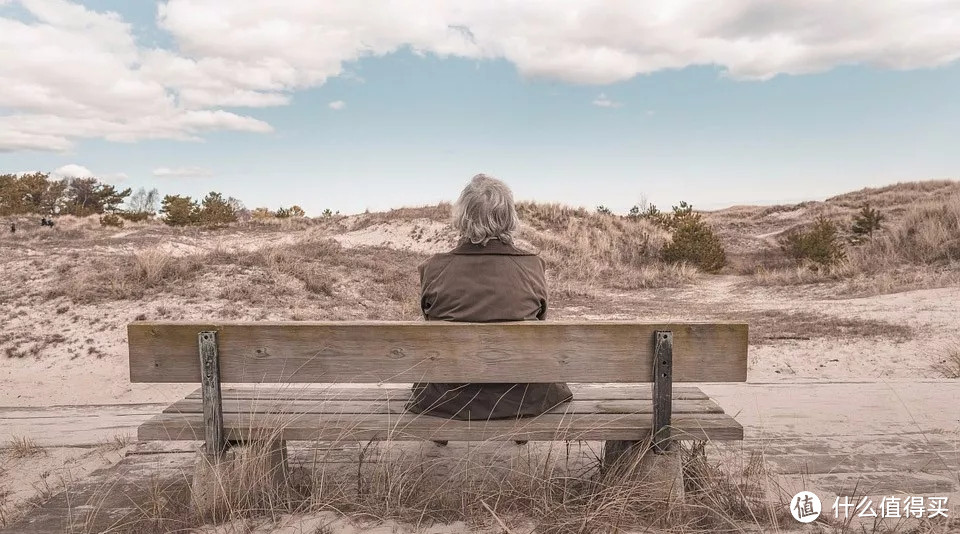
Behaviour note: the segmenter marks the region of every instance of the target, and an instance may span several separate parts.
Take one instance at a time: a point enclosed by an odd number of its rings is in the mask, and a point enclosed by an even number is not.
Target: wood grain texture
[[[671,443],[669,438],[673,404],[672,396],[673,337],[671,332],[665,331],[657,331],[656,336],[654,360],[653,409],[653,415],[654,421],[652,446],[654,451],[658,453],[666,452]]]
[[[344,415],[333,417],[321,414],[265,415],[224,414],[226,438],[233,441],[244,441],[250,437],[267,434],[278,435],[283,439],[312,441],[423,440],[479,441],[494,440],[641,440],[650,437],[653,417],[649,414],[551,414],[517,420],[475,421],[459,421],[412,414],[396,415]],[[673,418],[671,438],[675,440],[739,440],[743,438],[742,426],[729,416],[724,414],[679,414]],[[138,428],[139,440],[203,440],[203,418],[201,414],[160,414]]]
[[[202,399],[200,410],[204,417],[205,425],[205,454],[211,461],[219,461],[223,456],[226,450],[226,442],[224,437],[218,352],[216,331],[204,331],[199,334],[198,339],[199,363],[202,371],[201,382],[201,395]]]
[[[746,380],[747,356],[747,324],[732,323],[697,323],[651,324],[631,322],[530,322],[488,324],[435,322],[364,322],[226,323],[136,322],[128,325],[130,382],[200,382],[196,343],[198,332],[210,329],[218,332],[221,380],[226,383],[405,382],[651,382],[655,330],[672,330],[674,338],[673,382],[741,382]]]
[[[406,413],[405,407],[406,397],[382,400],[303,400],[281,399],[266,400],[260,399],[225,399],[222,404],[224,413],[253,414],[299,414],[304,413],[327,414],[397,414]],[[575,400],[556,407],[548,413],[605,414],[653,414],[653,403],[649,400],[634,400]],[[672,413],[723,413],[723,409],[712,400],[675,400],[672,409]],[[203,403],[196,399],[183,399],[164,409],[163,413],[203,413]]]
[[[311,385],[290,384],[281,386],[265,385],[251,387],[235,386],[221,388],[222,399],[288,400],[316,401],[331,400],[405,400],[409,398],[410,388],[348,387],[333,385],[318,387]],[[652,388],[650,384],[612,385],[590,384],[575,384],[569,386],[576,400],[626,400],[635,399],[652,400]],[[703,400],[709,397],[698,388],[691,386],[674,386],[672,396],[674,400]],[[199,388],[185,397],[189,399],[201,399],[201,393]]]

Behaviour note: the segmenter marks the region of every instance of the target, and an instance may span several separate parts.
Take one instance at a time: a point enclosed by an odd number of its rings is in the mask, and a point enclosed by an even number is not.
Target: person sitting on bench
[[[453,208],[453,225],[460,235],[458,246],[448,253],[436,254],[419,266],[421,285],[421,310],[426,320],[474,322],[495,322],[545,319],[547,308],[547,292],[544,261],[537,255],[515,247],[513,237],[519,223],[511,189],[501,181],[479,173],[468,183]],[[460,420],[504,419],[539,415],[573,398],[570,390],[565,383],[416,383],[406,409],[412,412]]]

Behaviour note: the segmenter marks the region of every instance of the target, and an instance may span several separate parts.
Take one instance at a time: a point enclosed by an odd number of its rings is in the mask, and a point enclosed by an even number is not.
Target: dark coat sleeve
[[[427,318],[427,311],[430,307],[430,303],[426,294],[425,275],[425,271],[427,267],[427,262],[419,264],[418,269],[420,281],[420,307],[424,318]]]
[[[545,275],[545,263],[543,259],[538,257],[540,268],[540,282],[538,290],[540,294],[540,310],[537,316],[537,320],[546,320],[548,305],[548,292]]]

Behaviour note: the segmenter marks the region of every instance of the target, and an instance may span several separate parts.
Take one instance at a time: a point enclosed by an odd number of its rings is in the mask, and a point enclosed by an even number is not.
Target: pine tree
[[[861,209],[858,215],[855,216],[852,231],[857,241],[861,241],[865,239],[872,239],[874,232],[882,229],[882,225],[884,217],[879,211],[870,207],[869,204],[865,204]]]

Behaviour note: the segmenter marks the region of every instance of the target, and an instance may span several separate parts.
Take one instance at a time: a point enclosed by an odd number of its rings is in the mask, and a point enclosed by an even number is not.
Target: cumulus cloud
[[[605,93],[600,93],[597,98],[592,101],[593,105],[598,107],[613,108],[621,107],[623,103],[614,101],[608,98]]]
[[[22,20],[0,16],[0,109],[13,110],[5,114],[0,110],[0,151],[37,149],[62,151],[70,149],[78,138],[99,138],[125,142],[155,138],[197,140],[205,132],[217,130],[270,131],[270,126],[262,121],[219,109],[196,108],[179,102],[178,87],[146,67],[152,55],[138,47],[130,25],[114,13],[99,13],[63,0],[19,0],[29,18]]]
[[[103,182],[116,184],[123,182],[128,179],[128,175],[122,172],[116,173],[95,173],[86,167],[76,164],[67,164],[56,169],[50,172],[50,177],[56,180],[78,178],[96,178]]]
[[[341,100],[336,100],[338,101],[333,101],[328,104],[328,107],[333,110],[341,110],[345,108],[346,107],[346,103],[345,102]]]
[[[425,0],[397,3],[358,0],[353,2],[196,0],[168,0],[157,5],[157,25],[174,43],[168,50],[139,46],[132,26],[115,14],[96,12],[65,0],[15,0],[31,18],[24,20],[0,16],[0,110],[0,150],[68,150],[77,139],[97,137],[121,142],[155,138],[195,140],[214,130],[270,132],[269,123],[225,108],[254,108],[289,104],[292,92],[321,85],[330,78],[349,75],[344,66],[363,57],[382,56],[405,48],[422,55],[511,62],[523,76],[599,85],[623,81],[640,74],[699,65],[717,66],[727,77],[762,81],[778,74],[804,74],[856,63],[894,69],[937,67],[960,59],[960,4],[954,0],[835,2],[736,0],[719,5],[708,0],[668,0],[612,3],[595,0],[520,3],[511,0],[465,3]]]
[[[197,166],[189,166],[187,167],[179,167],[175,168],[161,167],[153,170],[153,176],[160,178],[199,178],[213,176],[213,171],[209,169]]]
[[[69,164],[60,167],[51,172],[50,176],[55,179],[72,178],[84,178],[95,177],[92,171],[85,167],[77,164]]]
[[[170,0],[159,9],[160,24],[174,36],[183,51],[209,62],[239,66],[257,82],[251,89],[266,91],[312,85],[341,74],[344,63],[364,56],[388,54],[406,45],[417,52],[477,59],[503,58],[515,64],[521,73],[583,83],[605,84],[628,79],[638,74],[697,65],[717,65],[733,78],[764,79],[780,73],[796,74],[819,71],[843,64],[863,63],[888,68],[911,68],[941,65],[960,58],[960,4],[952,0],[928,0],[921,2],[832,2],[741,0],[723,3],[722,9],[708,0],[669,0],[613,3],[594,0],[524,3],[502,0],[466,4],[427,0],[388,5],[371,0],[320,4],[311,0],[283,0],[266,3],[243,3],[230,0]]]

